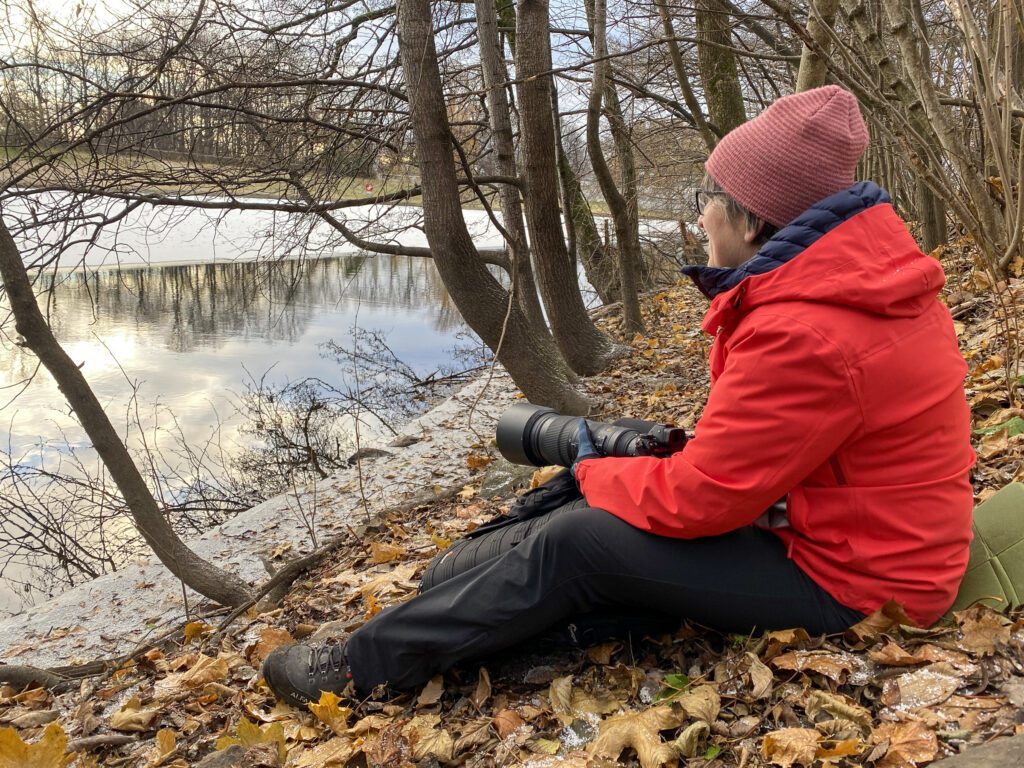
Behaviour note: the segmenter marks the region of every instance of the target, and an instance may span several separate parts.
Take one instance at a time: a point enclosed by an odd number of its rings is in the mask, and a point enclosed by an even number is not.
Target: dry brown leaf
[[[531,478],[530,485],[531,489],[535,488],[551,479],[560,472],[564,471],[564,468],[560,466],[547,466],[539,469],[534,472]]]
[[[958,645],[966,651],[983,655],[991,655],[995,653],[997,642],[1004,644],[1009,642],[1012,622],[988,606],[979,604],[953,614],[961,631],[962,639]]]
[[[826,762],[838,761],[840,758],[858,755],[863,751],[864,745],[856,739],[849,739],[836,742],[832,747],[819,747],[816,753],[815,757]]]
[[[408,563],[397,566],[389,572],[379,575],[359,588],[359,594],[363,597],[373,596],[379,597],[399,589],[412,591],[416,590],[416,585],[408,581],[415,573],[418,566],[414,563]]]
[[[808,634],[805,629],[801,628],[774,631],[765,633],[764,637],[766,644],[763,654],[764,661],[768,661],[778,655],[785,649],[799,643],[810,639]]]
[[[479,668],[477,685],[473,693],[470,697],[470,700],[477,709],[482,709],[487,700],[490,698],[492,689],[489,675],[487,671],[483,666]]]
[[[805,708],[806,713],[813,721],[819,713],[823,711],[834,716],[854,723],[865,734],[871,733],[872,716],[870,711],[844,696],[823,691],[815,690],[810,693]]]
[[[439,674],[431,678],[429,682],[425,685],[418,698],[416,704],[416,708],[422,708],[434,705],[440,700],[444,692],[444,687],[443,676]]]
[[[522,718],[516,711],[508,709],[503,709],[494,716],[492,723],[501,738],[505,738],[514,733],[524,726],[525,722]]]
[[[347,722],[352,710],[348,707],[340,706],[341,699],[333,692],[322,691],[318,702],[308,704],[308,708],[317,718],[331,729],[338,736],[346,735],[348,728]]]
[[[611,657],[624,647],[620,641],[611,641],[587,649],[586,654],[593,663],[601,665],[609,665],[611,662]]]
[[[480,469],[485,468],[490,465],[494,458],[488,455],[472,454],[466,458],[466,466],[471,469]]]
[[[228,677],[229,669],[227,661],[220,658],[215,659],[201,654],[193,666],[178,678],[178,682],[185,687],[192,689],[202,688],[209,683],[223,681]]]
[[[688,718],[713,723],[718,717],[721,707],[720,697],[715,685],[701,685],[679,696],[675,701],[683,710]]]
[[[672,743],[673,748],[683,757],[692,758],[697,756],[701,743],[707,738],[710,733],[710,725],[706,722],[702,720],[692,724],[683,730],[683,731]]]
[[[926,660],[910,654],[897,644],[887,639],[885,646],[878,650],[869,651],[868,656],[871,660],[879,664],[890,666],[915,666],[926,663]]]
[[[809,766],[814,762],[822,736],[815,729],[799,728],[789,728],[766,733],[763,739],[761,749],[763,756],[773,764],[785,768],[789,768],[794,765]]]
[[[774,682],[774,676],[770,669],[763,664],[754,654],[749,652],[746,654],[749,664],[748,672],[751,685],[751,694],[754,699],[761,699],[770,696]]]
[[[552,706],[553,712],[557,714],[571,714],[572,706],[572,675],[558,678],[552,681],[549,687],[549,696]]]
[[[152,730],[161,713],[161,707],[143,708],[139,698],[136,694],[119,711],[112,714],[110,718],[110,727],[115,730],[130,732],[141,732]]]
[[[207,633],[213,631],[214,627],[204,622],[198,621],[186,624],[184,631],[184,643],[187,644],[200,638]]]
[[[359,746],[349,739],[342,737],[336,737],[301,753],[294,764],[296,768],[339,768],[345,765],[359,750]]]
[[[370,542],[371,557],[372,561],[379,564],[388,562],[405,557],[407,551],[401,546],[384,542],[374,541]]]
[[[803,672],[814,672],[822,674],[834,681],[841,684],[845,683],[853,669],[853,663],[849,655],[822,651],[791,651],[774,658],[770,663],[777,668]]]
[[[589,768],[592,763],[589,755],[585,752],[579,750],[575,750],[564,755],[532,755],[528,762],[529,768]]]
[[[938,753],[938,742],[935,734],[922,723],[914,720],[900,723],[884,723],[872,732],[872,740],[877,744],[888,742],[889,746],[882,759],[875,764],[876,768],[913,768],[918,765],[933,760]]]
[[[392,717],[381,714],[374,714],[360,719],[350,728],[346,731],[346,735],[354,737],[359,736],[364,736],[372,732],[382,730],[394,722]]]
[[[913,621],[905,614],[901,605],[892,600],[890,600],[872,614],[848,629],[845,635],[848,641],[860,648],[865,647],[873,642],[880,635],[898,625],[915,626]]]
[[[412,760],[418,762],[432,754],[442,762],[450,761],[454,754],[454,740],[448,732],[437,727],[440,719],[437,715],[427,716],[418,715],[402,727],[401,732],[402,737],[409,743],[412,751]]]
[[[942,703],[964,684],[962,676],[946,662],[937,662],[917,670],[887,679],[883,687],[882,701],[886,706],[897,707],[905,711],[909,711]]]
[[[161,765],[172,756],[176,749],[175,732],[171,729],[166,728],[158,731],[156,736],[154,745],[146,754],[146,765],[150,768],[155,768]]]
[[[31,744],[24,743],[14,728],[9,727],[0,729],[0,768],[62,768],[75,758],[74,754],[66,756],[67,740],[63,730],[57,722],[50,723],[39,740]]]
[[[261,662],[265,660],[268,654],[277,647],[294,643],[294,639],[287,629],[281,628],[267,627],[260,632],[260,641],[257,643],[255,651],[257,657]]]
[[[639,713],[627,713],[610,717],[600,723],[598,736],[588,749],[591,755],[616,760],[624,749],[631,747],[636,751],[642,768],[659,768],[663,766],[677,766],[678,754],[671,744],[662,741],[659,731],[677,727],[683,723],[682,715],[668,706],[658,706]]]
[[[467,724],[466,724],[456,740],[454,746],[454,754],[460,754],[466,750],[483,744],[489,741],[492,737],[492,720],[488,717],[481,717]]]

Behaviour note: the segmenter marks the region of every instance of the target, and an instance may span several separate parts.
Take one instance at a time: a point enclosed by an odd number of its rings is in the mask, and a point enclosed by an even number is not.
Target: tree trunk
[[[494,0],[476,0],[479,48],[492,138],[496,156],[496,174],[516,178],[517,173],[509,105],[505,89],[507,78],[501,46]],[[519,189],[511,184],[500,184],[499,189],[499,201],[515,273],[516,297],[532,325],[547,332],[547,327],[539,299],[531,265],[531,257],[523,221]]]
[[[434,41],[429,0],[402,0],[398,5],[398,30],[400,50],[421,177],[425,232],[439,272],[462,317],[493,351],[531,403],[547,405],[567,414],[585,414],[591,403],[572,387],[567,370],[548,335],[533,327],[517,302],[509,302],[509,295],[486,269],[475,249],[463,218],[453,162],[453,149]]]
[[[746,120],[745,110],[735,55],[728,47],[732,45],[728,10],[717,0],[696,0],[695,4],[697,37],[698,65],[711,124],[718,135],[723,136]]]
[[[594,60],[592,84],[587,113],[587,145],[594,171],[614,221],[619,255],[619,271],[623,309],[623,331],[630,337],[645,330],[638,299],[638,279],[640,256],[635,176],[628,136],[624,136],[625,125],[615,125],[620,133],[616,136],[620,165],[628,191],[631,185],[632,200],[627,200],[616,186],[604,155],[600,140],[600,115],[606,91],[615,89],[607,75],[609,64],[607,58],[605,0],[585,0],[592,28]]]
[[[550,91],[552,87],[548,0],[520,0],[517,9],[517,47],[516,52],[517,86],[521,118],[521,138],[524,163],[525,199],[528,226],[542,294],[556,343],[572,370],[583,375],[596,374],[605,368],[619,353],[607,336],[597,329],[587,313],[579,289],[575,263],[569,259],[560,220],[555,143]]]
[[[571,219],[575,227],[577,251],[588,281],[597,293],[603,304],[610,304],[620,300],[621,294],[617,264],[610,250],[605,248],[588,202],[584,197],[579,179],[565,151],[559,146],[558,151],[559,172],[564,189],[563,193],[568,211],[567,218]]]
[[[825,56],[821,56],[805,43],[802,50],[801,59],[797,77],[796,91],[801,92],[825,85],[827,71],[826,58],[831,48],[832,41],[829,31],[834,22],[840,0],[814,0],[809,7],[807,29],[808,34]]]
[[[666,0],[655,0],[666,39],[675,75],[683,95],[684,101],[694,120],[694,124],[706,146],[709,153],[714,150],[718,138],[712,130],[704,116],[701,106],[694,94],[685,70],[681,52],[675,37],[675,32]]]
[[[0,273],[15,319],[17,332],[25,339],[26,344],[51,374],[88,436],[123,497],[133,517],[137,529],[159,559],[171,573],[197,592],[225,606],[236,607],[248,601],[252,594],[244,581],[199,557],[181,541],[161,512],[156,501],[81,371],[55,339],[38,306],[18,249],[5,224],[0,219]]]

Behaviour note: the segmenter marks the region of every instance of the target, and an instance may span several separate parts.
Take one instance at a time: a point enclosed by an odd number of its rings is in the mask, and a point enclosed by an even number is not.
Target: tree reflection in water
[[[351,452],[352,419],[358,416],[368,431],[412,416],[427,400],[415,381],[465,365],[454,349],[459,343],[477,350],[430,260],[388,256],[353,256],[315,260],[167,265],[60,274],[47,311],[58,338],[82,369],[116,424],[125,425],[127,442],[148,472],[149,481],[185,533],[198,532],[288,486],[342,468]],[[36,374],[26,391],[3,409],[7,470],[0,479],[1,573],[6,579],[53,591],[110,569],[133,552],[137,541],[121,518],[121,504],[77,424],[70,419],[60,393],[45,374],[35,372],[35,360],[12,341],[10,332],[0,339],[0,384],[10,387]],[[0,611],[12,609],[10,593],[0,596]]]

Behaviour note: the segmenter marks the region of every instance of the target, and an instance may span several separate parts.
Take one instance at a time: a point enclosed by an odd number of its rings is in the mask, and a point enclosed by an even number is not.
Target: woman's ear
[[[759,238],[766,225],[766,221],[758,219],[758,225],[754,228],[746,227],[744,235],[744,241],[747,243],[752,244],[756,242]]]

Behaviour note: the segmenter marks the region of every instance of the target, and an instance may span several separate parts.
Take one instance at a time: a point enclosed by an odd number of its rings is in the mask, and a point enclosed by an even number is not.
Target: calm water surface
[[[243,391],[246,382],[267,374],[268,383],[282,383],[314,375],[346,389],[338,364],[319,355],[320,345],[332,340],[346,347],[357,327],[381,332],[397,357],[424,376],[452,362],[452,350],[467,331],[430,260],[378,255],[267,263],[226,263],[126,268],[61,274],[47,310],[57,337],[82,370],[119,432],[135,417],[149,431],[173,414],[188,443],[201,446],[219,427],[221,444],[229,447],[241,439],[232,396]],[[37,466],[56,461],[71,445],[89,452],[87,437],[69,415],[64,399],[45,370],[36,371],[35,357],[17,345],[10,321],[0,339],[0,433],[5,451],[16,461]],[[0,612],[12,609],[13,594],[0,591]],[[24,577],[9,563],[4,575]]]

